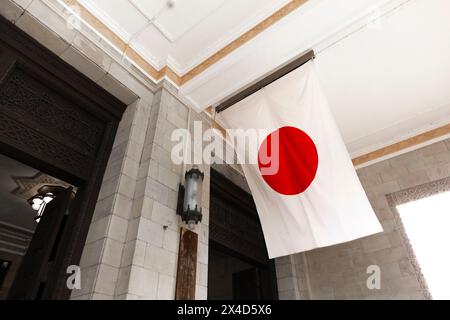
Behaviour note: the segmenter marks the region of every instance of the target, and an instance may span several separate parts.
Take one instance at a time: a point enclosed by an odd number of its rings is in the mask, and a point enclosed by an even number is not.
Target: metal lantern
[[[199,169],[194,167],[185,174],[185,186],[180,185],[178,199],[178,206],[177,213],[181,216],[182,220],[188,224],[191,228],[202,220],[202,187],[204,175]]]

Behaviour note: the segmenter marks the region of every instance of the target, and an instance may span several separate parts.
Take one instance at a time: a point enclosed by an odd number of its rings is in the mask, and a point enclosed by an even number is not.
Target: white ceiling
[[[34,219],[36,213],[31,207],[26,200],[23,199],[12,193],[18,186],[14,179],[16,177],[34,177],[39,171],[25,165],[12,159],[0,154],[0,222],[7,223],[12,225],[30,230],[34,230],[36,226]]]
[[[317,52],[316,65],[331,107],[352,156],[357,156],[446,123],[450,122],[450,36],[450,0],[309,0],[308,2],[185,84],[180,89],[180,95],[198,110],[214,105],[304,51],[312,48]],[[167,64],[181,76],[289,2],[284,0],[177,0],[173,9],[167,9],[165,0],[81,0],[85,6],[158,69]]]
[[[80,0],[81,3],[132,47],[149,61],[157,70],[167,65],[179,74],[184,74],[243,33],[251,28],[290,1],[288,0],[174,0],[174,8],[167,8],[167,0]]]
[[[357,156],[383,146],[450,122],[450,0],[412,0],[401,8],[392,12],[380,20],[377,24],[367,27],[319,54],[317,60],[317,68],[328,98],[349,150]]]

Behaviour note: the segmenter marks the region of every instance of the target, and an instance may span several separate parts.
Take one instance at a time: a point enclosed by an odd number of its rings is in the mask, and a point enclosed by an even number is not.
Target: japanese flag
[[[258,150],[255,161],[248,160],[242,166],[257,208],[270,258],[283,256],[350,241],[383,231],[360,183],[344,143],[330,111],[315,72],[314,62],[308,63],[219,114],[222,123],[229,129],[255,129],[267,132],[266,138],[258,140]],[[248,143],[235,144],[239,160],[250,159]]]

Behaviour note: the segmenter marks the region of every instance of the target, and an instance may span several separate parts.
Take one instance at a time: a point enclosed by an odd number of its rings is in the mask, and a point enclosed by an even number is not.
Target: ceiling
[[[34,220],[35,212],[31,207],[26,200],[12,193],[18,186],[14,178],[17,177],[32,177],[40,172],[21,163],[0,154],[0,222],[5,223],[29,230],[34,230],[36,226],[36,222]]]
[[[134,49],[151,63],[158,71],[167,65],[181,76],[243,33],[286,4],[290,0],[172,0],[174,4],[171,9],[167,4],[168,0],[79,0],[80,4],[84,6]]]
[[[376,23],[355,33],[331,47],[320,52],[316,61],[318,72],[348,148],[354,156],[363,154],[384,146],[410,137],[440,126],[450,123],[450,50],[450,0],[413,0],[388,14]]]
[[[450,0],[301,0],[175,0],[171,9],[165,0],[77,0],[91,13],[115,33],[157,70],[168,67],[182,80],[174,81],[182,98],[198,111],[218,103],[292,58],[311,48],[317,52],[316,65],[331,107],[351,155],[355,157],[450,122],[450,37]]]
[[[33,210],[28,202],[29,199],[39,193],[40,188],[47,185],[54,186],[61,186],[66,188],[70,186],[69,184],[37,170],[13,159],[0,154],[0,223],[4,223],[31,231],[35,229],[36,223],[34,219],[37,212]]]

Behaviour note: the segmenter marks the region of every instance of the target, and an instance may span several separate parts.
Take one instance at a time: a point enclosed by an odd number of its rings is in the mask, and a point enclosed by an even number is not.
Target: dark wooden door
[[[252,196],[240,188],[218,172],[212,169],[211,174],[210,218],[209,233],[210,245],[227,254],[235,257],[255,267],[252,272],[247,269],[247,273],[233,275],[233,287],[237,288],[236,295],[243,296],[247,295],[259,299],[278,299],[278,294],[274,260],[269,259],[261,226],[257,212]],[[257,282],[256,288],[253,283],[254,290],[258,291],[257,295],[250,287],[250,282]]]
[[[241,271],[233,274],[232,278],[233,284],[233,300],[257,300],[261,299],[260,275],[258,268],[252,268],[247,270]]]
[[[49,272],[51,272],[54,255],[58,247],[61,233],[64,225],[65,217],[68,213],[70,203],[73,197],[72,186],[56,195],[53,201],[50,202],[46,208],[33,236],[32,240],[26,254],[23,259],[14,281],[8,299],[39,299],[45,297],[47,280]]]

